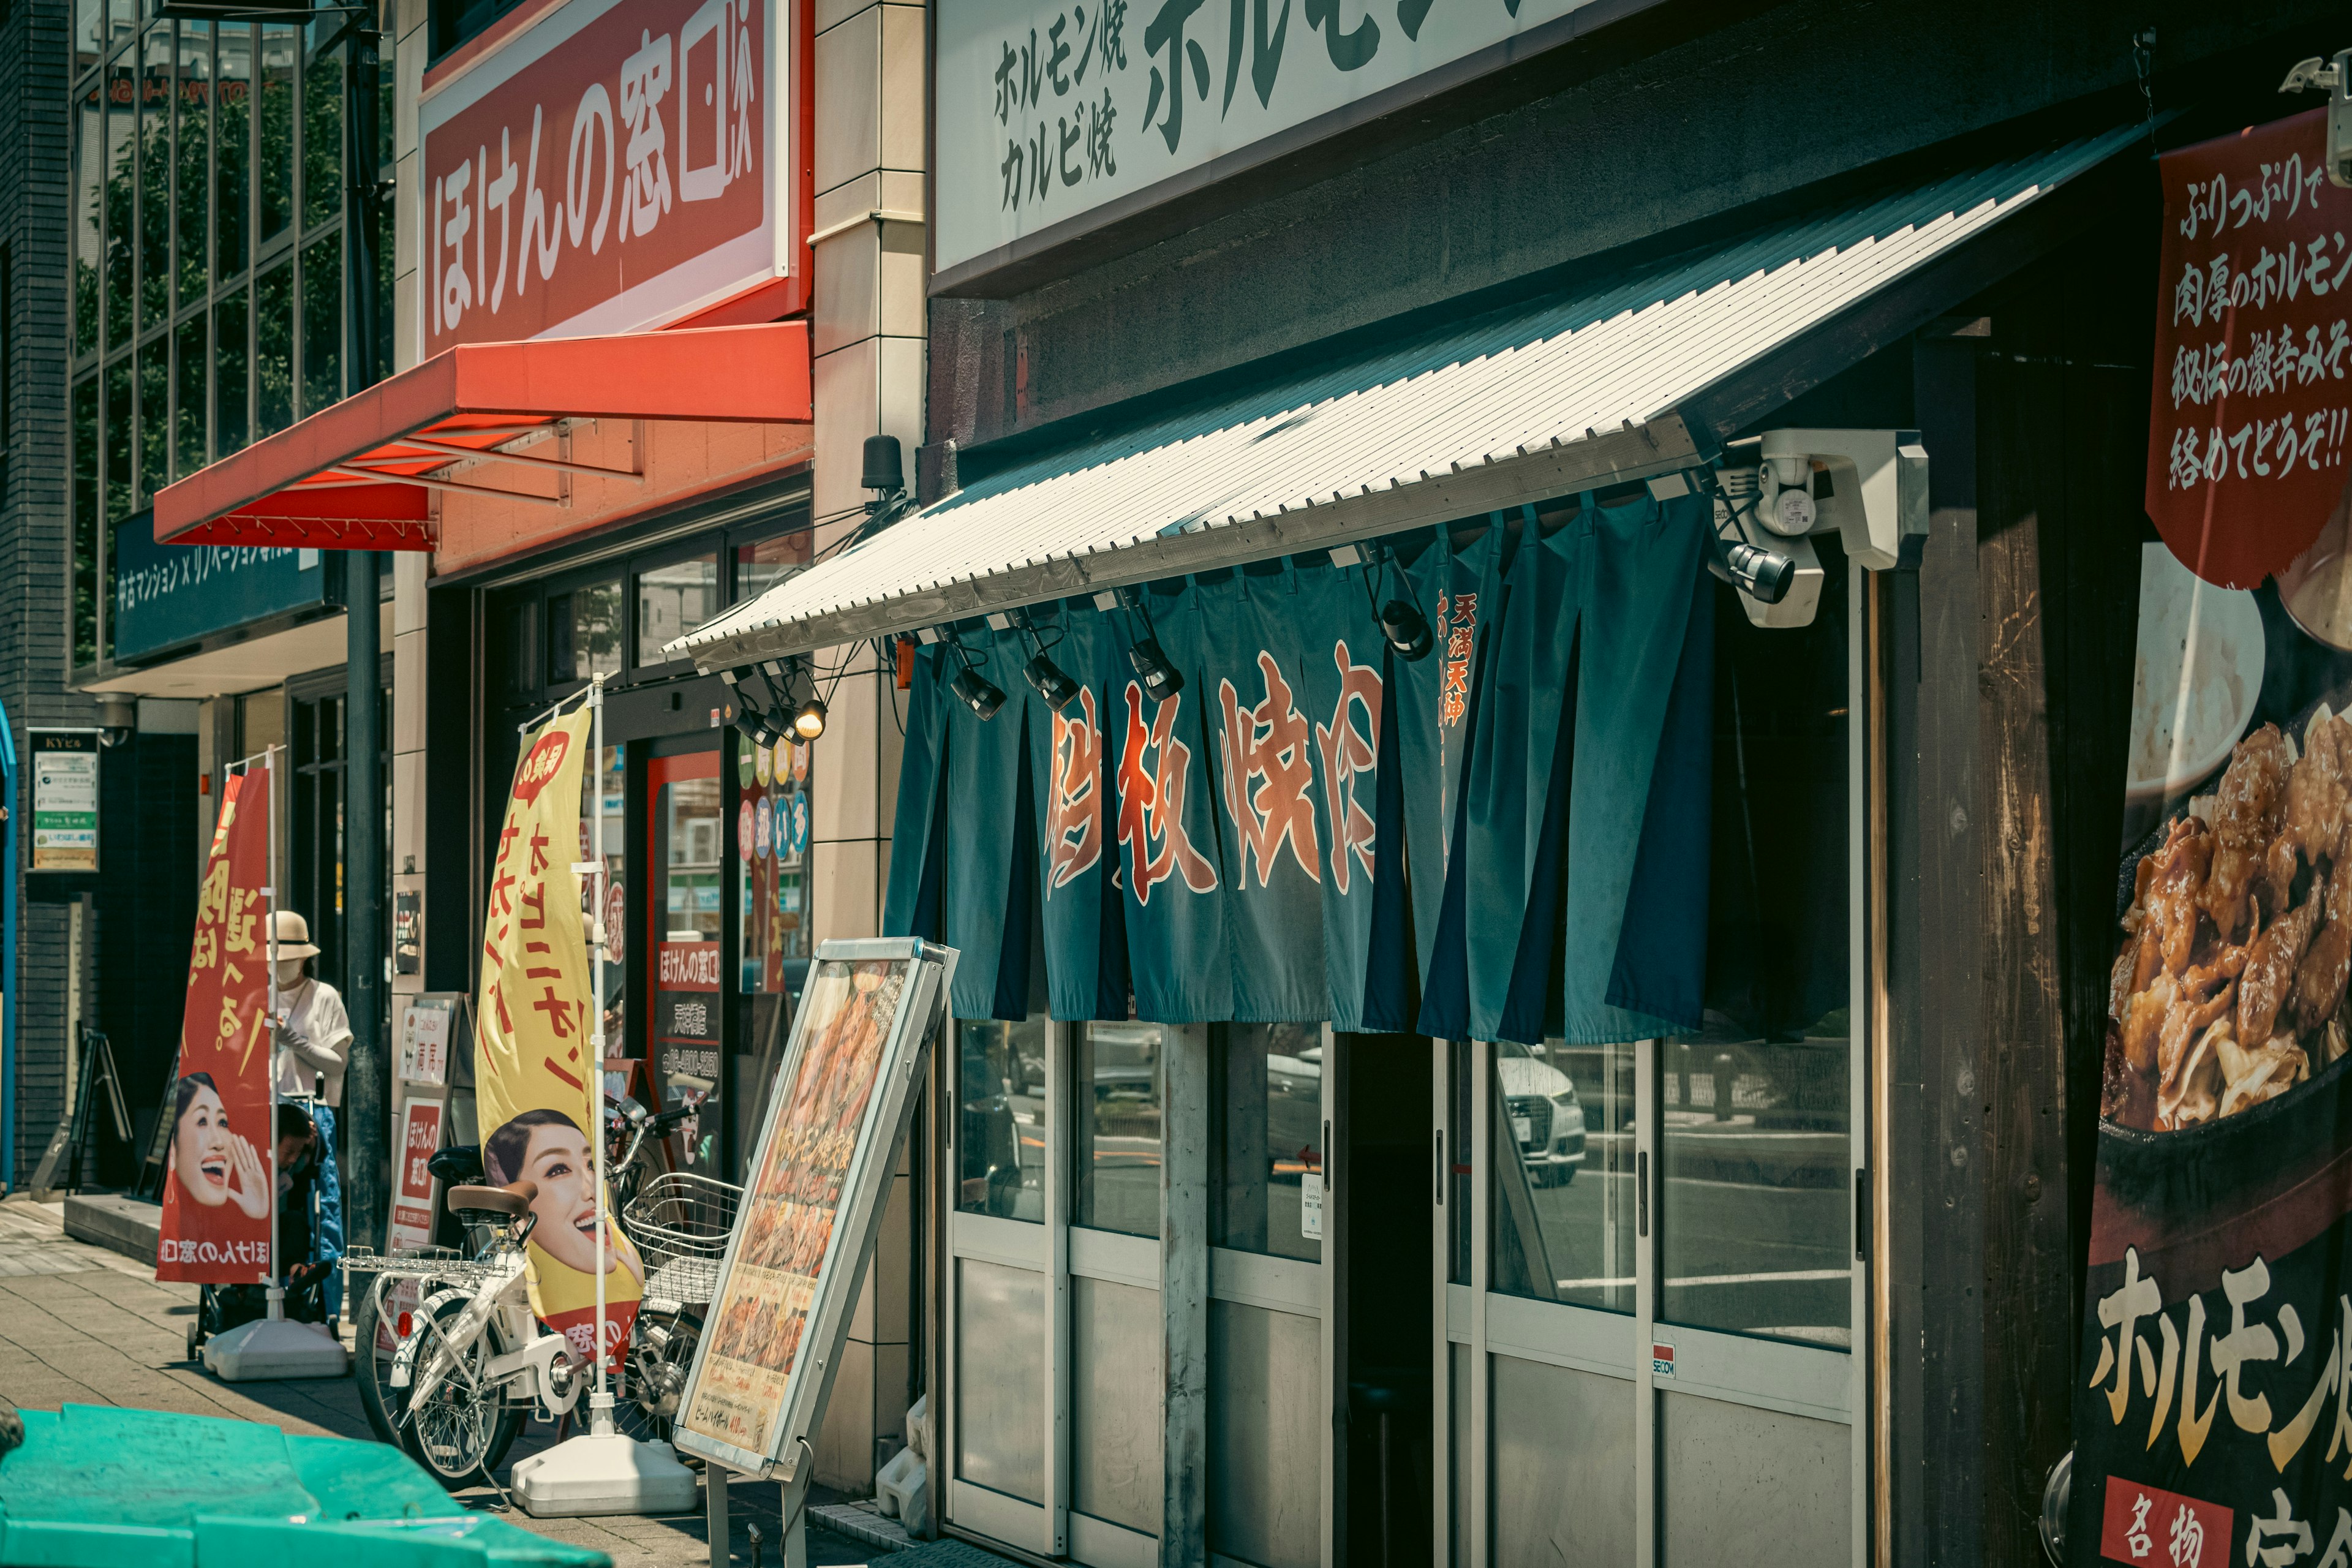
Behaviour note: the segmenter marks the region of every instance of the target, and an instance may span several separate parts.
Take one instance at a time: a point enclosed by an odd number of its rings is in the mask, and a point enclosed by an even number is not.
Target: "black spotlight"
[[[968,668],[960,672],[951,682],[951,691],[982,721],[992,719],[1005,700],[1003,691],[973,668]]]
[[[1059,712],[1078,695],[1079,684],[1057,666],[1041,650],[1024,666],[1024,678],[1055,712]]]
[[[1401,658],[1408,661],[1419,661],[1430,653],[1433,642],[1430,626],[1423,615],[1411,604],[1401,599],[1391,599],[1381,606],[1379,616],[1380,626],[1390,647]]]
[[[824,734],[827,717],[826,707],[821,697],[813,693],[799,708],[793,720],[793,726],[795,737],[802,742],[811,742]]]
[[[1776,605],[1783,599],[1796,574],[1796,561],[1784,553],[1735,540],[1724,542],[1717,573],[1750,597],[1764,605]]]
[[[1155,701],[1166,700],[1181,691],[1184,682],[1180,673],[1167,658],[1155,638],[1146,637],[1136,642],[1129,650],[1130,664],[1141,681],[1145,693]]]
[[[734,728],[756,745],[771,747],[780,737],[764,714],[758,709],[738,694],[738,714],[734,721]]]

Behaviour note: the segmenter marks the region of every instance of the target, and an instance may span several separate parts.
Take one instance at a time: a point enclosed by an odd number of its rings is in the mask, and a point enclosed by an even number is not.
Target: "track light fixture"
[[[992,718],[1005,700],[1005,693],[968,664],[950,682],[951,692],[984,721]]]
[[[795,738],[803,742],[814,741],[824,733],[827,717],[826,704],[814,691],[799,708],[792,722]]]
[[[1770,605],[1780,603],[1796,579],[1798,565],[1795,558],[1780,551],[1750,542],[1738,520],[1743,512],[1756,518],[1757,497],[1734,498],[1726,489],[1721,479],[1711,474],[1703,485],[1721,504],[1716,509],[1717,521],[1710,533],[1708,568],[1713,574],[1760,605]]]
[[[1430,653],[1433,643],[1432,632],[1426,617],[1413,605],[1402,599],[1390,599],[1380,609],[1379,621],[1385,639],[1398,657],[1409,662],[1421,660]]]
[[[1129,656],[1131,667],[1140,680],[1146,695],[1155,702],[1167,700],[1180,693],[1184,684],[1181,675],[1168,659],[1155,638],[1148,637],[1132,644]]]
[[[1024,676],[1053,711],[1060,712],[1078,695],[1079,683],[1056,666],[1041,648],[1024,666]]]

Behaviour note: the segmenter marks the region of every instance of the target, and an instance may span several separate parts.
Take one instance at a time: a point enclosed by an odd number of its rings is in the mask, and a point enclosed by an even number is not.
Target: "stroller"
[[[320,1101],[305,1098],[282,1100],[277,1108],[277,1133],[281,1139],[309,1129],[316,1133],[310,1146],[294,1168],[279,1171],[277,1257],[285,1275],[283,1315],[291,1321],[332,1325],[339,1320],[342,1278],[336,1265],[342,1252],[342,1215],[332,1110]],[[268,1314],[267,1287],[257,1283],[202,1286],[196,1319],[187,1327],[187,1359],[194,1361],[206,1340]]]

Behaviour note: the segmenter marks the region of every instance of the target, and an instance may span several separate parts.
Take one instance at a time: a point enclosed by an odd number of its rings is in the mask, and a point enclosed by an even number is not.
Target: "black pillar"
[[[346,1205],[346,1236],[352,1244],[381,1247],[389,1189],[387,1152],[389,1066],[385,1045],[385,946],[383,922],[386,814],[382,777],[378,562],[374,551],[345,552],[348,668],[345,847],[347,1005],[353,1032],[341,1126],[350,1179]]]

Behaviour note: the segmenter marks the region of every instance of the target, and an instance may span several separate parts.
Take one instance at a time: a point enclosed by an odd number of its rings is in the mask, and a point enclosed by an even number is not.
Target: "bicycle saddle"
[[[535,1182],[523,1180],[503,1188],[480,1185],[464,1184],[452,1187],[447,1194],[447,1206],[454,1213],[491,1213],[514,1217],[527,1213],[538,1191]]]

